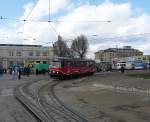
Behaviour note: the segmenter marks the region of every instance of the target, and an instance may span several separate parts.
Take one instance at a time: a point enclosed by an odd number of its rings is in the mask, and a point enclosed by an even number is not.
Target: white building
[[[6,68],[6,70],[9,66],[14,65],[22,65],[22,66],[27,62],[35,61],[36,62],[46,63],[50,63],[53,58],[53,48],[51,47],[45,47],[41,45],[27,45],[11,44],[0,44],[0,68]]]

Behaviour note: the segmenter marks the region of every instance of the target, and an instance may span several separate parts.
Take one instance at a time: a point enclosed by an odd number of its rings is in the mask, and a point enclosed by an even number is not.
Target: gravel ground
[[[130,88],[149,89],[150,87],[150,80],[147,80],[129,77],[124,74],[139,72],[143,72],[141,71],[126,71],[126,73],[122,74],[118,72],[108,73],[99,73],[93,76],[87,77],[82,79],[79,79],[75,82],[71,80],[66,81],[58,85],[55,89],[55,90],[61,101],[62,101],[69,107],[79,112],[87,118],[91,122],[149,122],[150,120],[150,95],[148,94],[138,93],[134,92],[130,92],[123,90],[114,89],[119,87],[124,88]],[[113,85],[113,88],[109,87]],[[148,71],[143,71],[146,72],[150,72]],[[101,87],[104,86],[106,87]]]

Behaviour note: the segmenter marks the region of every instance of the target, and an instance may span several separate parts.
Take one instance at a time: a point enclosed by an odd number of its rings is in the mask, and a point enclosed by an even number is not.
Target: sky
[[[0,43],[2,44],[6,43],[11,44],[31,44],[46,45],[44,46],[50,45],[57,40],[58,34],[62,36],[64,40],[68,41],[73,39],[83,33],[87,38],[89,43],[88,58],[94,58],[94,52],[105,49],[110,48],[118,47],[122,47],[126,45],[129,45],[144,52],[145,55],[150,54],[150,10],[149,6],[150,4],[150,0],[15,0],[0,0],[0,17],[3,19],[0,19]],[[49,24],[49,17],[51,22]],[[66,43],[70,46],[69,42]],[[49,1],[51,2],[49,7]],[[27,20],[25,22],[22,20]]]

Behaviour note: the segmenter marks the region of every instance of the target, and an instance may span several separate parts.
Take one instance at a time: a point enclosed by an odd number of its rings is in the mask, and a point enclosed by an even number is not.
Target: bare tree
[[[73,56],[78,57],[82,58],[80,59],[85,58],[87,52],[88,46],[88,42],[87,38],[83,35],[81,35],[79,36],[73,40],[71,47],[71,48],[73,51]]]
[[[59,57],[68,57],[69,51],[69,47],[68,49],[66,42],[65,44],[65,40],[64,42],[63,39],[59,34],[58,39],[53,45],[54,53],[54,55],[57,55]]]

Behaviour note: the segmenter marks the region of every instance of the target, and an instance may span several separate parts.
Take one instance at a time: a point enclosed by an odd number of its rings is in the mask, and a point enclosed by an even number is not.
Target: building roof
[[[24,47],[42,47],[42,45],[29,45],[17,44],[0,44],[0,47],[7,46],[11,46]]]
[[[122,47],[124,48],[109,48],[104,50],[100,50],[97,52],[94,53],[105,52],[117,52],[122,50],[126,51],[124,50],[132,50],[143,53],[143,52],[136,49],[131,48],[130,46],[130,48],[127,46]],[[127,48],[126,49],[126,47],[127,47]]]

